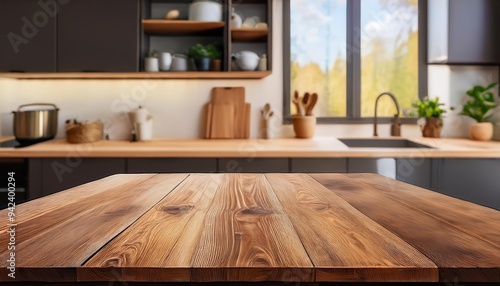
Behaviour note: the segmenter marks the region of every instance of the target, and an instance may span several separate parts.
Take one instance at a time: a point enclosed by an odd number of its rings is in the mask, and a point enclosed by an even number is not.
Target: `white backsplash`
[[[467,100],[466,91],[479,84],[485,86],[493,82],[498,82],[499,78],[499,71],[498,67],[479,66],[457,66],[431,65],[428,72],[429,82],[429,97],[439,97],[441,102],[446,103],[446,108],[455,107],[457,110],[453,112],[449,111],[445,115],[444,120],[443,137],[468,137],[468,129],[470,124],[475,121],[467,117],[458,115],[461,110],[464,100]],[[500,111],[498,108],[494,117],[500,120]],[[498,87],[493,90],[498,100]]]

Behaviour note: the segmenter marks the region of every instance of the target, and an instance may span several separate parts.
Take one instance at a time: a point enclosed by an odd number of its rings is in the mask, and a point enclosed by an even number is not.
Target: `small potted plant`
[[[461,114],[470,117],[478,122],[470,125],[470,135],[471,139],[481,141],[488,141],[492,139],[493,135],[493,124],[488,121],[492,115],[494,109],[498,106],[495,100],[494,95],[490,90],[497,86],[497,83],[492,83],[486,87],[478,85],[467,91],[466,93],[470,98],[464,105]]]
[[[217,45],[210,44],[206,46],[206,47],[209,53],[211,59],[210,68],[211,71],[221,71],[222,69],[222,54],[220,49]]]
[[[211,62],[210,54],[206,46],[201,44],[197,44],[188,49],[188,56],[193,59],[194,59],[195,64],[198,71],[208,71],[210,68],[210,60]]]
[[[149,53],[145,60],[145,71],[150,72],[158,72],[159,70],[159,66],[158,53],[155,51],[153,51]]]
[[[411,105],[415,110],[420,118],[425,118],[425,125],[421,128],[423,137],[434,138],[440,138],[442,127],[443,126],[442,119],[442,115],[447,111],[441,108],[444,104],[439,102],[439,98],[432,99],[432,100],[427,97],[419,100]],[[415,115],[412,111],[411,115],[414,116]]]

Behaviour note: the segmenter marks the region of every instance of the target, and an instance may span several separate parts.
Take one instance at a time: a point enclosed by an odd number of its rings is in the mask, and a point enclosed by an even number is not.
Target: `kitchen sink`
[[[433,148],[433,147],[408,140],[404,139],[339,139],[342,143],[351,148]]]

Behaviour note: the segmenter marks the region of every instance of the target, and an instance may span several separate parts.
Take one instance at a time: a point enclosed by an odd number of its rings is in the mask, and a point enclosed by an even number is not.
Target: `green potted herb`
[[[415,110],[420,118],[425,118],[426,123],[422,128],[422,133],[423,137],[436,138],[440,138],[442,127],[443,126],[442,119],[442,114],[446,113],[446,110],[442,109],[443,103],[439,103],[439,98],[432,99],[432,100],[427,97],[419,100],[412,104],[412,106]],[[414,116],[414,111],[410,114]]]
[[[158,72],[159,70],[159,66],[158,53],[155,51],[151,51],[145,59],[145,71],[150,72]]]
[[[188,56],[193,59],[194,59],[196,67],[198,71],[208,71],[210,68],[210,60],[211,62],[210,54],[206,46],[201,44],[197,44],[188,49]]]
[[[221,49],[217,46],[213,44],[210,44],[206,46],[206,47],[209,53],[211,59],[210,70],[213,71],[221,71],[222,67],[222,56]]]
[[[497,86],[497,83],[492,83],[485,87],[478,85],[474,87],[466,92],[469,98],[467,102],[464,105],[461,114],[476,120],[476,122],[470,126],[470,135],[471,139],[481,141],[488,141],[492,139],[493,135],[493,124],[487,121],[491,118],[493,111],[498,105],[495,101],[494,95],[490,90]]]

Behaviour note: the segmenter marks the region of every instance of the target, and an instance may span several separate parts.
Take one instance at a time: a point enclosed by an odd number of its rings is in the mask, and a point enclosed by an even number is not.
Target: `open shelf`
[[[232,29],[231,32],[232,40],[235,42],[265,42],[268,34],[268,29],[259,29],[245,28],[242,28],[238,29]]]
[[[143,28],[145,33],[151,35],[192,35],[201,34],[209,32],[213,32],[218,30],[222,31],[225,25],[225,22],[205,22],[182,20],[166,20],[146,19],[142,20]]]
[[[155,73],[143,72],[115,73],[97,73],[93,72],[81,73],[0,73],[0,77],[3,77],[19,79],[261,79],[270,75],[272,71],[259,71],[245,72],[241,71],[235,72],[196,72],[156,72]]]

